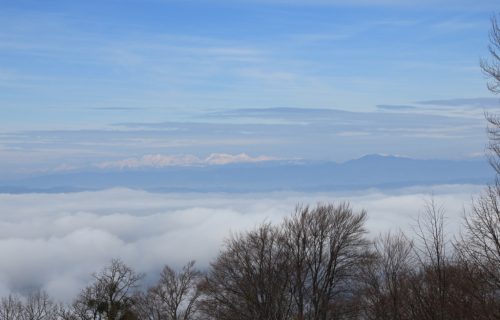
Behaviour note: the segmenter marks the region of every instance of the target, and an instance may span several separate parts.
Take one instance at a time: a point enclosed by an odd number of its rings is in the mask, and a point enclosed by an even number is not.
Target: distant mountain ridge
[[[0,181],[0,192],[7,193],[52,192],[68,192],[104,189],[118,187],[164,192],[257,192],[280,191],[314,191],[351,190],[371,188],[398,188],[418,185],[455,184],[483,184],[493,181],[494,173],[485,159],[465,160],[420,160],[396,156],[375,154],[342,163],[315,161],[283,161],[279,160],[254,163],[245,163],[205,166],[189,166],[154,168],[144,168],[120,170],[89,169],[82,171],[46,174],[14,181]]]

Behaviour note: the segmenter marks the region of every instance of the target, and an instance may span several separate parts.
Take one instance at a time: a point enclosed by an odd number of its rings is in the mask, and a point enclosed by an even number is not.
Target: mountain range
[[[88,168],[70,172],[41,174],[10,181],[0,181],[0,193],[69,192],[97,190],[120,187],[160,192],[258,192],[281,191],[319,191],[358,190],[370,188],[394,188],[443,184],[485,184],[493,181],[494,173],[485,158],[470,160],[425,160],[383,155],[369,155],[342,163],[323,161],[288,161],[280,160],[249,163],[197,166],[174,166],[158,168],[144,168],[110,169]]]

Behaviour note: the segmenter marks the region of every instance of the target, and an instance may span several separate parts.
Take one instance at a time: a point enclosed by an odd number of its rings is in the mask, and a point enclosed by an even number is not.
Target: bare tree
[[[57,319],[60,320],[84,320],[87,318],[78,317],[78,315],[77,315],[72,307],[64,304],[59,304],[58,308],[57,309]]]
[[[362,274],[364,279],[363,296],[363,314],[366,319],[381,320],[396,320],[411,319],[412,317],[408,307],[410,302],[409,297],[409,289],[415,261],[413,253],[413,244],[401,231],[395,234],[388,233],[380,236],[375,240],[374,246],[375,252],[372,260],[364,266]]]
[[[367,256],[367,247],[368,243],[364,237],[365,232],[364,225],[366,218],[366,211],[354,213],[346,202],[339,205],[327,204],[318,204],[315,208],[303,207],[297,207],[294,215],[284,223],[284,233],[287,244],[287,254],[290,262],[291,284],[292,295],[297,311],[296,319],[307,319],[322,320],[339,317],[347,311],[343,302],[354,286],[353,280],[360,265]]]
[[[75,314],[82,319],[89,320],[117,320],[134,319],[137,317],[133,314],[134,298],[134,292],[138,287],[143,275],[137,273],[118,259],[113,259],[110,265],[105,267],[100,273],[92,275],[95,280],[93,284],[84,289],[74,303]]]
[[[491,27],[489,35],[489,44],[488,48],[490,53],[490,58],[481,60],[480,65],[483,72],[490,80],[487,85],[490,91],[495,94],[500,94],[500,26],[497,17],[492,17],[491,22]],[[489,150],[490,150],[489,158],[491,166],[495,169],[497,175],[500,174],[500,117],[496,114],[486,113],[486,119],[488,122]]]
[[[496,172],[495,184],[489,186],[473,203],[472,210],[464,214],[464,229],[456,246],[462,268],[468,278],[469,287],[473,288],[469,293],[471,298],[482,312],[475,315],[479,319],[495,319],[500,317],[500,299],[497,294],[500,290],[500,180],[500,117],[496,114],[485,114],[488,122],[489,152],[488,156],[491,165]],[[491,20],[491,27],[489,35],[489,59],[482,59],[480,64],[484,74],[489,78],[488,89],[495,94],[500,94],[500,27],[498,19],[495,15]]]
[[[488,89],[492,92],[497,94],[500,93],[500,28],[497,17],[492,17],[491,22],[491,27],[489,37],[489,44],[488,48],[491,56],[490,59],[481,59],[480,65],[485,75],[492,80],[488,83]]]
[[[227,242],[224,251],[220,254],[212,265],[202,286],[202,294],[201,309],[207,317],[220,320],[255,319],[283,320],[291,318],[291,301],[289,291],[289,277],[288,262],[285,253],[280,231],[266,223],[253,231],[231,237]]]
[[[20,320],[23,308],[21,300],[18,296],[10,294],[9,296],[1,298],[0,303],[0,320]]]
[[[168,266],[164,267],[157,285],[148,289],[147,293],[140,295],[140,299],[138,305],[138,309],[141,315],[141,319],[158,320],[190,320],[195,319],[197,311],[197,307],[196,303],[200,295],[198,286],[201,279],[201,273],[194,268],[195,261],[190,261],[184,266],[180,272],[177,272]]]
[[[438,270],[442,270],[447,258],[446,249],[449,242],[445,235],[444,225],[445,223],[445,215],[444,208],[436,203],[435,198],[432,196],[425,204],[423,213],[418,216],[414,230],[419,245],[415,246],[417,256],[421,262],[421,265],[429,265]]]
[[[460,247],[461,252],[470,263],[487,275],[489,282],[498,290],[500,290],[500,192],[500,188],[497,186],[489,186],[485,192],[475,202],[471,213],[464,218],[465,226],[465,233],[462,239],[462,244]]]
[[[98,287],[95,283],[83,289],[75,300],[73,304],[71,313],[73,313],[77,319],[86,320],[99,320],[103,319],[104,314],[106,305],[102,302],[105,298],[102,296],[102,292],[101,292]]]
[[[448,272],[451,266],[450,258],[450,254],[447,252],[451,245],[450,241],[447,237],[444,227],[446,218],[443,207],[437,204],[433,196],[431,199],[426,202],[423,213],[417,218],[417,222],[414,229],[417,242],[414,247],[416,256],[419,263],[411,282],[414,317],[421,319],[451,319],[447,312],[450,302],[448,292],[450,285],[450,281]]]
[[[45,291],[39,290],[35,290],[28,295],[22,309],[21,318],[23,320],[55,320],[57,317],[57,306]]]

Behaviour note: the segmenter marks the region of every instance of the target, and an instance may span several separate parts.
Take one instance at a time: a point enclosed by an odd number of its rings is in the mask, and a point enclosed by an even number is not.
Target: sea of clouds
[[[119,258],[139,272],[147,273],[146,282],[152,281],[166,263],[176,268],[194,258],[199,268],[205,268],[223,247],[224,239],[235,233],[253,228],[264,222],[277,223],[291,214],[297,204],[314,204],[320,202],[334,202],[349,201],[355,210],[367,209],[368,215],[367,227],[372,237],[379,233],[400,228],[410,232],[417,216],[424,210],[425,203],[433,195],[435,202],[446,210],[447,227],[450,232],[458,232],[462,215],[470,208],[472,197],[477,196],[483,187],[475,185],[445,185],[430,187],[415,187],[392,191],[369,190],[347,193],[295,193],[287,192],[244,194],[202,193],[151,193],[139,190],[121,189],[61,194],[0,194],[0,296],[13,292],[24,292],[32,288],[41,287],[56,299],[65,302],[71,301],[81,289],[92,280],[91,274],[99,270],[113,258]]]

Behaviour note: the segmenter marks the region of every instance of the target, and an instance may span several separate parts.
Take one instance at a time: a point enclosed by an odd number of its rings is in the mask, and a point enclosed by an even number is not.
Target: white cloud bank
[[[68,302],[90,281],[90,273],[99,270],[114,257],[119,257],[138,271],[156,275],[165,263],[177,267],[192,259],[196,259],[199,267],[204,267],[218,254],[224,240],[230,233],[255,227],[264,221],[276,223],[290,214],[297,203],[312,204],[321,201],[350,201],[355,210],[366,209],[369,215],[368,227],[372,235],[393,228],[407,228],[422,209],[424,201],[432,191],[437,202],[444,206],[450,219],[449,228],[455,231],[464,208],[469,206],[472,195],[480,191],[480,186],[456,185],[427,188],[412,188],[390,193],[373,190],[353,194],[331,193],[210,194],[158,194],[122,189],[64,194],[28,194],[16,195],[0,194],[0,291],[0,295],[37,286],[42,287],[57,299]]]
[[[277,158],[266,156],[262,156],[252,157],[244,153],[236,154],[236,155],[220,153],[213,153],[204,159],[201,159],[193,155],[171,155],[151,154],[145,155],[139,158],[130,158],[114,161],[108,161],[97,164],[96,166],[102,169],[130,169],[150,167],[157,168],[172,166],[183,166],[206,165],[222,165],[236,163],[251,163],[267,161],[278,160]]]

